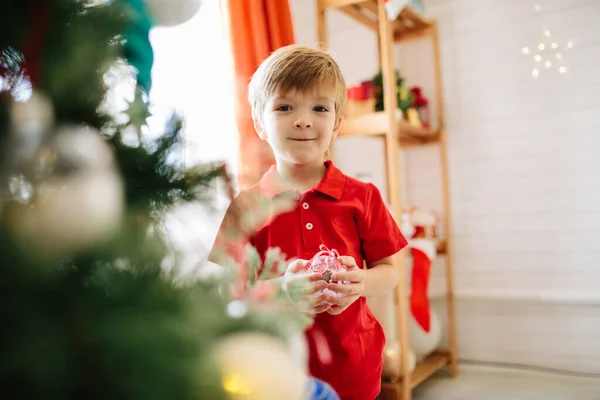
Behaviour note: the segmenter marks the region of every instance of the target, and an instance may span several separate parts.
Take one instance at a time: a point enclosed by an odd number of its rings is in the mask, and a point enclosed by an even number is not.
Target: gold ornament
[[[304,400],[306,395],[308,380],[305,370],[292,356],[284,342],[276,338],[260,333],[250,332],[229,335],[219,342],[215,349],[215,359],[222,376],[223,387],[232,400]]]
[[[402,372],[400,346],[398,341],[394,341],[385,345],[384,355],[383,374],[386,377],[392,377],[396,378],[401,376]],[[410,349],[408,351],[408,373],[412,373],[416,366],[416,357],[414,352]]]

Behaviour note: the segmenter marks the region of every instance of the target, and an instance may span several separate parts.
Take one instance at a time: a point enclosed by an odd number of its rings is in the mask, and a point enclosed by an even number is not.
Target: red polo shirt
[[[245,196],[258,195],[268,199],[283,195],[293,196],[297,203],[294,209],[271,218],[266,224],[248,233],[250,241],[262,256],[269,248],[279,247],[288,258],[311,259],[318,251],[321,244],[338,251],[340,255],[351,255],[360,267],[364,262],[373,262],[393,255],[405,247],[407,242],[387,208],[377,188],[372,183],[366,183],[345,175],[328,160],[326,174],[317,186],[303,194],[297,191],[281,191],[275,183],[278,176],[274,165],[263,177],[260,183],[238,195],[229,209],[248,211],[243,205]],[[310,374],[331,384],[343,400],[372,400],[379,396],[385,339],[383,329],[370,311],[365,298],[361,297],[342,313],[334,316],[325,312],[317,315],[314,324],[307,332],[309,348],[309,366]],[[326,339],[332,356],[332,363],[322,364],[316,354],[316,347],[312,339],[315,329]]]

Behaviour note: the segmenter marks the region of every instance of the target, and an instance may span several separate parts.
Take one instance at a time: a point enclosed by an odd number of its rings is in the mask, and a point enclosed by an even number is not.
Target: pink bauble
[[[342,284],[348,284],[348,282],[342,281],[331,281],[331,277],[334,273],[348,270],[339,260],[339,255],[335,249],[329,250],[326,246],[322,245],[320,247],[320,251],[312,258],[304,269],[306,273],[312,274],[313,273],[321,273],[324,281]],[[325,289],[321,292],[334,296],[342,296],[343,294],[332,291],[328,289]]]

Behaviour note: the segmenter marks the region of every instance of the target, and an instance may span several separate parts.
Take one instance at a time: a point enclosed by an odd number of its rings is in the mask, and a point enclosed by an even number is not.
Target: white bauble
[[[179,25],[191,19],[198,11],[202,2],[201,0],[146,0],[147,6],[156,26],[166,26],[166,27]]]
[[[47,167],[50,172],[33,185],[33,196],[29,205],[15,209],[11,217],[11,225],[18,237],[27,245],[32,246],[44,256],[64,256],[90,246],[107,237],[119,227],[124,209],[124,190],[121,178],[113,164],[113,155],[109,146],[96,130],[82,126],[65,126],[58,129],[53,135],[49,145],[43,149],[40,161],[46,159]]]
[[[222,376],[224,387],[231,400],[305,400],[308,381],[306,373],[292,357],[285,343],[278,339],[261,333],[250,332],[229,335],[217,343],[214,349],[215,359]]]
[[[434,351],[440,344],[442,336],[441,324],[439,318],[435,312],[431,311],[431,316],[430,331],[426,333],[416,321],[411,312],[408,321],[408,333],[410,346],[417,358],[417,362],[421,361]]]
[[[383,376],[387,378],[397,378],[401,376],[402,369],[400,357],[401,356],[400,345],[398,341],[393,341],[386,344],[384,352]],[[408,373],[412,373],[416,366],[416,355],[412,349],[408,349]]]

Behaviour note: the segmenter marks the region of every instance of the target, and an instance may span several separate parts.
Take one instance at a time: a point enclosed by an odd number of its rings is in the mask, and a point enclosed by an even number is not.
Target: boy
[[[256,130],[261,139],[267,141],[273,150],[276,162],[257,185],[240,193],[232,203],[221,226],[210,260],[218,264],[216,249],[232,250],[249,241],[263,256],[268,248],[279,247],[286,256],[298,260],[290,264],[286,273],[297,273],[319,250],[320,245],[337,250],[348,271],[335,273],[328,283],[315,274],[310,277],[314,292],[327,288],[342,295],[334,296],[321,293],[314,304],[316,315],[315,322],[307,333],[309,339],[318,331],[326,339],[331,355],[331,363],[326,363],[319,359],[316,344],[309,340],[309,367],[311,375],[328,383],[337,391],[342,400],[374,400],[379,396],[385,339],[383,330],[367,306],[366,297],[380,295],[393,289],[397,282],[397,270],[392,264],[393,256],[407,244],[375,186],[345,175],[330,161],[325,161],[325,153],[340,129],[347,91],[340,69],[331,57],[324,51],[293,45],[276,50],[260,65],[249,84],[249,96]],[[257,215],[250,205],[256,198],[265,201],[292,201],[291,206],[276,215]],[[237,228],[240,240],[236,244],[225,238],[224,231]],[[242,223],[234,217],[246,212],[251,216]],[[335,281],[348,281],[348,285],[336,284]],[[361,268],[364,260],[368,269]]]

